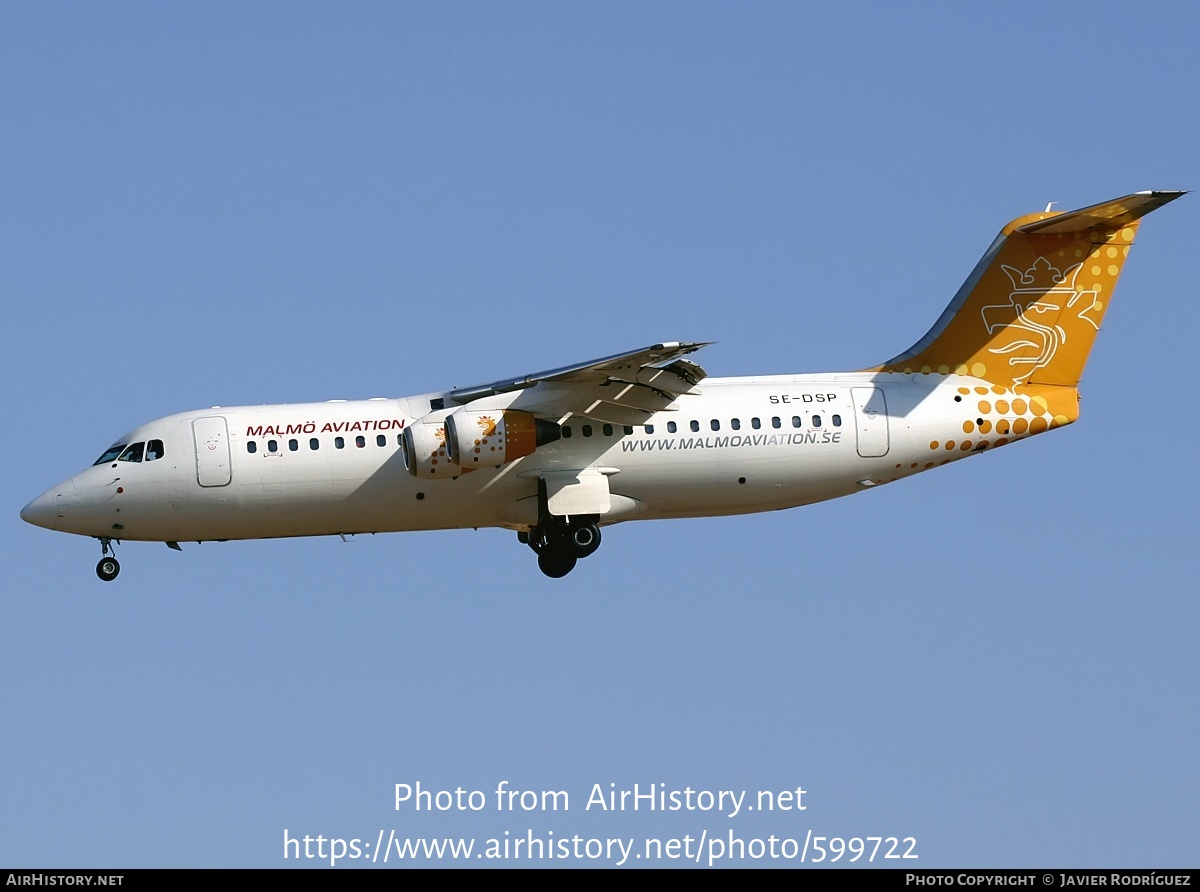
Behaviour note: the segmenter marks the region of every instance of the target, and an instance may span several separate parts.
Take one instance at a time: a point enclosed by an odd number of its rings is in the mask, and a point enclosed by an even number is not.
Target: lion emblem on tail
[[[1015,383],[1024,383],[1036,370],[1050,365],[1061,345],[1067,341],[1068,333],[1062,325],[1073,317],[1064,310],[1072,310],[1075,317],[1087,322],[1095,332],[1099,327],[1098,319],[1102,308],[1095,290],[1078,290],[1075,280],[1083,266],[1081,262],[1060,270],[1044,257],[1038,257],[1027,270],[1001,264],[1012,285],[1007,303],[983,306],[981,313],[987,333],[1002,335],[1011,331],[1012,339],[998,346],[989,348],[990,352],[1008,356],[1009,365],[1013,367]]]

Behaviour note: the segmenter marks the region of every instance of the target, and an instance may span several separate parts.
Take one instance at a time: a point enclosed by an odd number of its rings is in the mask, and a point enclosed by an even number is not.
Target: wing
[[[706,375],[702,367],[684,358],[710,342],[671,342],[658,344],[581,363],[473,387],[455,389],[445,394],[446,403],[464,405],[479,399],[515,391],[525,391],[512,406],[548,418],[559,420],[571,415],[581,415],[618,424],[641,424],[656,412],[668,409],[681,396],[698,393],[697,385]]]

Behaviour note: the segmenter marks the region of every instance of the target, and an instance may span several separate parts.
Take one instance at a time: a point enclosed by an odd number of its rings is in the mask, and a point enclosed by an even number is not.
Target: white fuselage
[[[62,531],[117,540],[196,541],[500,526],[523,531],[537,522],[538,475],[552,469],[600,469],[608,478],[612,507],[599,521],[741,514],[797,506],[846,495],[960,458],[1019,437],[964,437],[979,419],[975,394],[991,388],[988,382],[963,375],[838,374],[705,379],[700,387],[642,425],[627,427],[576,417],[564,420],[564,437],[508,464],[460,474],[452,479],[420,479],[406,472],[400,449],[401,432],[419,418],[437,421],[436,394],[404,398],[208,409],[170,416],[134,429],[119,444],[161,442],[161,456],[151,461],[110,460],[93,466],[43,494],[26,508],[25,519]],[[521,392],[494,396],[486,408],[520,406]]]

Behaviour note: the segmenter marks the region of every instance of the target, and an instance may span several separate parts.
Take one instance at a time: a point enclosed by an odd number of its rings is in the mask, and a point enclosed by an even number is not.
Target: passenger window
[[[270,453],[274,453],[278,452],[278,442],[272,439],[268,441],[267,446],[267,451]]]
[[[247,449],[248,453],[252,454],[256,453],[257,449],[257,445],[255,441],[252,440],[247,442]]]
[[[777,429],[781,428],[781,419],[776,416],[771,419],[773,428]]]
[[[365,437],[358,435],[355,439],[356,446],[359,448],[365,448]]]
[[[692,420],[689,425],[691,430],[694,432],[698,432],[700,430],[700,426],[698,420]]]
[[[792,424],[793,428],[802,428],[802,420],[800,416],[792,416]]]
[[[669,421],[667,424],[667,428],[668,432],[673,434],[677,432],[677,424],[673,421]]]
[[[840,427],[842,423],[841,415],[837,414],[831,415],[833,425],[836,427]]]
[[[299,450],[299,446],[297,439],[289,439],[288,444],[289,450],[294,452]]]
[[[751,420],[751,425],[753,429],[757,430],[761,428],[761,420],[757,417],[753,417]]]
[[[377,436],[376,440],[377,442],[377,446],[382,447],[386,446],[386,436],[381,434]]]
[[[121,461],[139,463],[143,460],[143,456],[145,444],[143,441],[129,445],[120,456],[118,460]]]
[[[740,430],[740,419],[735,418],[731,420],[730,425],[733,430]]]
[[[581,432],[584,437],[588,437],[592,436],[592,429],[591,425],[585,424],[581,426]]]
[[[820,415],[813,415],[813,427],[819,428],[822,424],[822,420]]]
[[[628,435],[632,435],[634,431],[634,427],[626,424],[623,428],[624,434]]]
[[[345,445],[344,437],[339,436],[335,438],[335,448],[339,449],[343,449]]]
[[[163,457],[165,453],[162,440],[152,440],[147,443],[145,461],[152,461]]]
[[[602,427],[603,432],[604,436],[612,436],[614,431],[613,427],[610,423],[605,423]]]
[[[318,438],[311,438],[309,442],[310,450],[317,451],[319,448],[320,443]]]
[[[645,432],[648,435],[652,435],[654,432],[654,427],[651,423],[644,426]]]
[[[571,426],[565,424],[562,428],[562,438],[567,439],[572,437],[573,433]]]
[[[710,426],[713,431],[720,431],[720,422],[716,419],[712,419],[710,422]]]

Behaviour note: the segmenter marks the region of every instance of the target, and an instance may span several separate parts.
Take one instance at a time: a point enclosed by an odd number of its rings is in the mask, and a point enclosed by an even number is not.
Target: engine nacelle
[[[406,470],[415,477],[429,479],[450,479],[462,473],[462,469],[458,468],[449,461],[445,445],[444,422],[423,422],[418,420],[405,428],[401,437],[401,453]]]
[[[561,435],[561,425],[535,418],[533,414],[518,410],[506,410],[487,412],[459,408],[444,419],[446,455],[451,464],[462,469],[473,469],[499,466],[532,453],[539,447],[559,439]]]

